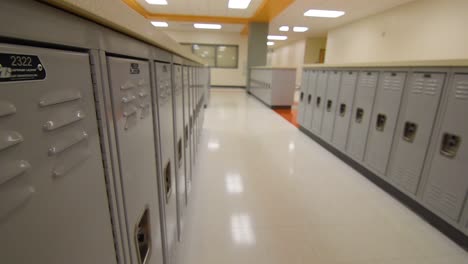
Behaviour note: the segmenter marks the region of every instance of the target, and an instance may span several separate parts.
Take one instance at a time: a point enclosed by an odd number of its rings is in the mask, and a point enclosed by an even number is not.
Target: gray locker
[[[330,71],[328,75],[327,89],[325,101],[323,102],[324,106],[323,122],[321,131],[321,135],[324,140],[328,142],[331,142],[337,107],[337,100],[339,92],[341,77],[341,71]]]
[[[312,123],[313,113],[314,107],[313,107],[316,89],[316,85],[318,73],[318,71],[314,70],[310,70],[308,76],[307,90],[308,92],[306,99],[306,103],[304,117],[304,126],[308,131],[312,131]]]
[[[185,208],[186,186],[186,174],[184,154],[184,148],[183,131],[184,127],[183,112],[183,94],[182,71],[182,66],[175,64],[173,66],[173,109],[174,131],[174,148],[175,158],[174,156],[176,171],[176,183],[177,195],[176,200],[177,204],[178,222],[178,238],[180,242],[183,224],[183,217]]]
[[[304,127],[305,110],[307,102],[308,86],[308,80],[309,72],[308,70],[304,70],[302,74],[302,78],[301,89],[299,97],[299,103],[298,108],[297,121],[300,126]]]
[[[458,222],[468,194],[468,148],[466,141],[468,138],[468,124],[466,116],[468,112],[468,73],[455,73],[451,79],[447,105],[443,113],[441,126],[437,138],[434,142],[436,146],[432,160],[429,164],[429,170],[428,179],[424,190],[423,201],[428,205],[440,213],[454,221]]]
[[[196,166],[195,165],[195,135],[194,131],[195,125],[195,100],[194,85],[195,87],[194,80],[195,80],[194,75],[194,69],[192,65],[190,68],[189,66],[189,88],[190,116],[189,123],[190,131],[191,156],[190,154],[191,158],[192,167]]]
[[[401,99],[405,85],[406,76],[406,72],[383,72],[379,81],[370,127],[365,158],[365,163],[370,167],[382,175],[385,175],[392,145],[399,112]]]
[[[400,112],[400,117],[395,135],[394,146],[392,152],[388,175],[394,183],[404,190],[412,194],[416,194],[420,179],[426,155],[427,150],[430,140],[442,90],[445,80],[445,73],[414,72],[408,78],[405,94]]]
[[[191,190],[192,170],[191,157],[190,126],[189,122],[190,116],[190,108],[189,85],[189,70],[188,66],[183,66],[183,98],[184,102],[183,106],[184,132],[184,147],[186,171],[186,205],[188,202],[188,196]]]
[[[379,73],[374,71],[364,71],[359,74],[357,83],[355,99],[354,101],[353,114],[351,121],[349,132],[347,148],[347,153],[353,158],[358,161],[362,161],[364,156],[365,149],[372,112],[375,94],[378,82]]]
[[[320,70],[318,74],[317,81],[317,86],[315,94],[315,101],[312,102],[314,110],[312,116],[312,124],[311,128],[313,133],[317,135],[320,135],[324,110],[325,108],[325,99],[327,87],[328,77],[328,71],[324,70]]]
[[[69,263],[73,264],[90,263],[116,263],[114,245],[109,210],[95,110],[89,55],[85,53],[16,45],[0,44],[0,162],[0,253],[2,263],[45,263],[56,264]]]
[[[177,238],[177,228],[178,222],[177,218],[176,185],[176,180],[174,155],[174,139],[172,86],[171,77],[171,63],[155,62],[157,92],[158,100],[158,107],[160,135],[160,146],[161,150],[160,165],[161,169],[164,194],[163,194],[165,209],[165,224],[166,236],[165,243],[167,256],[171,262],[175,250]]]
[[[342,73],[342,79],[340,85],[340,90],[337,103],[337,109],[334,127],[333,131],[332,142],[335,147],[344,152],[346,148],[348,132],[351,119],[356,86],[358,71],[347,71]]]
[[[131,259],[136,263],[163,263],[161,228],[160,221],[158,183],[156,167],[156,156],[154,140],[153,125],[149,62],[115,57],[107,57],[109,82],[115,128],[120,170],[123,189],[129,239]]]

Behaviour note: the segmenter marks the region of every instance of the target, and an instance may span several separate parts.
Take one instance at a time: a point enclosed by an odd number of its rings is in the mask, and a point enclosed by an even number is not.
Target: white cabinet
[[[260,67],[254,67],[250,69],[249,91],[251,94],[270,107],[289,107],[293,105],[294,101],[294,95],[296,83],[296,68],[282,68]]]

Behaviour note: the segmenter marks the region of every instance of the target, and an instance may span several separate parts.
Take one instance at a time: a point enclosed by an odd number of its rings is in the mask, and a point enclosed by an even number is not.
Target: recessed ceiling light
[[[268,46],[272,46],[276,44],[275,43],[271,41],[268,41],[267,44]]]
[[[289,26],[282,26],[279,28],[279,32],[280,31],[286,32],[289,31]]]
[[[203,24],[195,23],[194,26],[195,28],[200,29],[221,29],[222,27],[221,25],[217,24]]]
[[[229,0],[228,7],[228,8],[235,9],[247,9],[251,1],[252,0]]]
[[[166,22],[155,21],[151,21],[151,24],[156,27],[168,27],[168,23]]]
[[[345,14],[345,12],[343,11],[325,10],[321,10],[311,9],[304,13],[304,16],[319,17],[334,18],[339,17]]]
[[[308,29],[308,27],[293,27],[293,31],[296,32],[306,32]]]
[[[153,5],[166,5],[168,4],[167,1],[168,0],[146,0],[147,3]]]
[[[285,36],[269,35],[268,35],[267,39],[270,40],[285,40],[289,37]]]

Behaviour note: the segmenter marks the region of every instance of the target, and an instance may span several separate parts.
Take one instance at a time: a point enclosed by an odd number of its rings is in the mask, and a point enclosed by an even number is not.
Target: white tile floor
[[[177,264],[229,264],[233,263],[280,264],[430,264],[468,264],[468,254],[397,201],[299,131],[275,113],[240,90],[214,90],[212,94],[210,106],[207,110],[204,130],[199,153],[200,159],[194,181],[193,190],[189,206],[183,242],[179,246]]]

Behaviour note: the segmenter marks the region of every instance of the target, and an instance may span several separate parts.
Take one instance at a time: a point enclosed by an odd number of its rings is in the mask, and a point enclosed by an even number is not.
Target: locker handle
[[[327,100],[327,112],[331,112],[332,108],[332,103],[333,105],[332,100]]]
[[[319,107],[320,107],[321,101],[321,97],[317,97],[316,100],[316,106]]]
[[[166,196],[165,194],[166,201],[166,205],[168,202],[172,192],[172,186],[171,167],[171,163],[172,162],[168,161],[165,167],[164,172],[164,177],[165,175],[164,182]]]
[[[440,153],[444,156],[449,158],[453,158],[456,157],[457,152],[461,144],[461,137],[457,135],[449,133],[444,133],[443,135]]]
[[[346,104],[342,103],[341,105],[340,103],[339,115],[342,117],[344,117],[346,112]]]
[[[302,91],[300,94],[300,101],[303,101],[304,94]]]
[[[433,76],[430,74],[424,74],[424,76],[422,77],[426,78],[430,78]]]
[[[141,216],[140,216],[135,228],[134,236],[138,259],[138,264],[146,264],[151,254],[151,242],[152,244],[151,235],[151,231],[150,216],[149,209],[145,207],[145,209]]]
[[[310,104],[312,97],[309,93],[308,98],[308,104]]]
[[[405,123],[403,137],[404,140],[410,143],[411,143],[414,141],[416,134],[418,126],[416,123],[410,122],[408,121],[406,122]]]
[[[357,108],[356,113],[355,119],[356,123],[361,123],[363,119],[364,113],[364,109],[360,108]]]
[[[379,131],[383,132],[384,131],[387,118],[386,115],[382,114],[378,114],[377,116],[376,125],[376,130]]]

